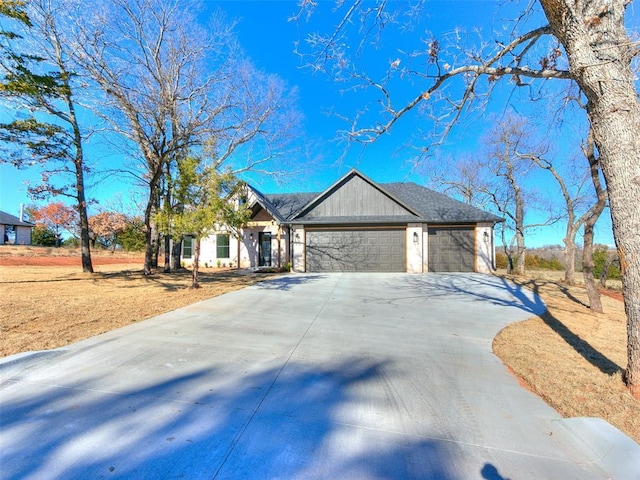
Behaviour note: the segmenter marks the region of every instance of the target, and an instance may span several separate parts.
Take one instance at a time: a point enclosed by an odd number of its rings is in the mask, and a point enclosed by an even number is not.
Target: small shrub
[[[221,262],[218,258],[217,263],[217,267],[220,268],[222,263]]]
[[[599,245],[595,247],[593,255],[594,265],[594,276],[597,278],[602,278],[604,269],[607,268],[605,279],[621,279],[621,272],[618,258],[616,252],[610,252],[606,246]]]
[[[495,260],[496,264],[496,268],[501,269],[506,269],[508,266],[508,262],[507,257],[504,253],[498,252],[496,254]]]
[[[529,269],[538,270],[548,270],[561,271],[565,269],[561,261],[556,258],[555,256],[549,259],[540,256],[536,254],[528,254],[525,258],[525,268]]]

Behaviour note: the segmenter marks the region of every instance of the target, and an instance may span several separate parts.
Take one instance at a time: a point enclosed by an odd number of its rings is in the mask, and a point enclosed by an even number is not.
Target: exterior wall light
[[[296,231],[295,236],[296,241],[299,241],[300,239],[300,235],[298,231],[297,233]]]
[[[414,245],[418,245],[419,243],[419,236],[417,232],[414,232],[413,235],[413,241]]]
[[[253,240],[253,233],[251,232],[249,236],[250,240]]]
[[[489,234],[486,230],[484,233],[484,242],[487,244],[489,244],[490,238]]]

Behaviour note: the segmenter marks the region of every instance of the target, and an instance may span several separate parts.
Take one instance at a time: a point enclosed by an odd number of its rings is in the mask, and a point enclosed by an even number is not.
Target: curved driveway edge
[[[499,278],[485,275],[335,274],[295,274],[268,281],[67,346],[55,354],[23,358],[0,369],[0,478],[23,479],[74,478],[303,479],[316,478],[409,479],[591,479],[616,478],[598,448],[581,438],[595,423],[567,422],[535,395],[521,388],[491,351],[491,340],[503,326],[544,311],[544,305],[533,293]],[[640,464],[640,455],[632,451],[628,457]]]

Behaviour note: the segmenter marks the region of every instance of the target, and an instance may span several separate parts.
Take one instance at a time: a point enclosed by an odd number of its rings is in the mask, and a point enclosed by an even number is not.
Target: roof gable
[[[295,218],[313,220],[335,218],[370,218],[417,217],[418,213],[408,205],[403,202],[380,186],[357,171],[353,170],[303,207]]]
[[[274,220],[274,217],[266,210],[260,205],[257,202],[252,210],[251,221],[256,222],[270,222]]]
[[[247,186],[249,194],[250,207],[252,211],[252,218],[259,214],[262,209],[273,219],[281,224],[284,220],[276,207],[268,200],[264,194],[255,188],[248,185]]]

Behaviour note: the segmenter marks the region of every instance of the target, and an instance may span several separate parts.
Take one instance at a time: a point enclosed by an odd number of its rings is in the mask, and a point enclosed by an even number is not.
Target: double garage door
[[[306,229],[306,263],[308,272],[406,272],[406,228],[390,228],[316,229]],[[429,227],[428,232],[428,272],[475,272],[475,231],[473,227]]]
[[[309,229],[306,233],[306,263],[308,272],[406,272],[406,230],[402,228],[382,228],[380,229]]]

